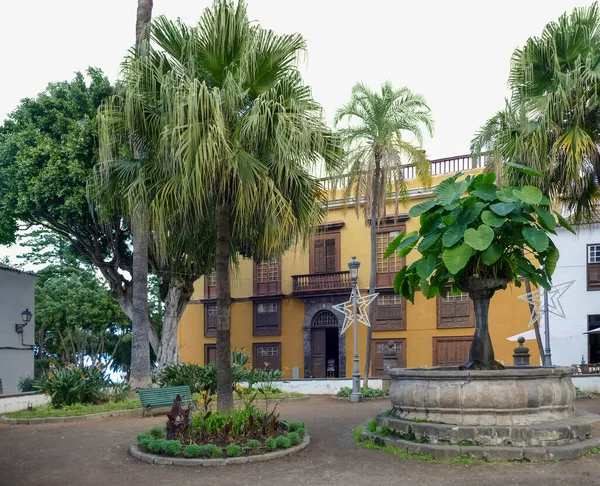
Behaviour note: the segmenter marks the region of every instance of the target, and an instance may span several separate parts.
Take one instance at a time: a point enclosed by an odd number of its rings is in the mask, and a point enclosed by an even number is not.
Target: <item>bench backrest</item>
[[[181,403],[187,403],[191,402],[192,398],[191,392],[189,386],[179,386],[175,387],[156,388],[148,389],[141,389],[137,390],[141,402],[144,407],[159,407],[172,405],[173,401],[178,393],[181,397]]]

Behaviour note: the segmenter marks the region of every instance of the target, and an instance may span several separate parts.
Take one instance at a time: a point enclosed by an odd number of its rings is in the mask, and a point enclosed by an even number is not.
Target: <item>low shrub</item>
[[[180,441],[178,440],[166,440],[163,445],[163,451],[168,454],[174,456],[178,455],[181,451],[182,445]]]
[[[269,438],[265,440],[265,445],[267,448],[272,450],[277,448],[277,443],[275,439],[273,438]]]
[[[377,428],[377,420],[378,419],[374,418],[370,421],[369,426],[369,431],[373,433],[376,432]]]
[[[288,438],[292,445],[296,445],[300,443],[301,441],[300,435],[296,432],[290,432],[286,434],[287,439]]]
[[[153,427],[148,431],[148,435],[149,435],[151,439],[164,439],[166,436],[166,428],[164,427],[160,427],[156,426],[158,427]]]
[[[170,441],[168,441],[164,439],[153,439],[148,442],[147,448],[151,451],[156,453],[163,452],[165,451],[166,443]]]
[[[42,376],[39,380],[35,380],[33,384],[34,388],[50,396],[52,405],[55,408],[76,404],[97,403],[107,398],[105,391],[106,387],[110,385],[110,380],[102,367],[77,367],[70,365],[63,368],[52,366]]]
[[[275,439],[277,447],[285,449],[290,447],[292,444],[289,438],[284,435],[280,435]]]
[[[214,444],[205,444],[207,445],[200,446],[201,452],[200,450],[200,455],[204,457],[221,457],[222,455],[222,450]]]
[[[254,449],[259,448],[261,445],[260,441],[259,441],[255,439],[251,439],[247,441],[246,446],[246,447]]]
[[[151,440],[152,440],[148,433],[144,433],[142,434],[138,434],[137,439],[138,445],[143,449],[148,449],[148,445],[150,441]]]
[[[34,385],[35,381],[34,377],[26,376],[19,379],[18,386],[19,391],[23,393],[35,391]]]
[[[287,428],[289,432],[296,432],[300,429],[305,429],[305,424],[302,422],[290,422],[289,424],[288,422]]]
[[[196,444],[190,444],[185,447],[183,451],[184,456],[190,458],[194,458],[200,456],[202,450],[201,446],[200,446]]]
[[[227,446],[226,450],[227,456],[232,457],[236,457],[241,456],[243,452],[243,448],[241,446],[232,444],[232,445]]]
[[[384,397],[389,395],[389,390],[378,389],[374,388],[366,388],[362,387],[361,392],[364,398],[375,398]],[[336,396],[343,398],[349,398],[352,392],[352,388],[348,387],[341,387],[339,391]]]

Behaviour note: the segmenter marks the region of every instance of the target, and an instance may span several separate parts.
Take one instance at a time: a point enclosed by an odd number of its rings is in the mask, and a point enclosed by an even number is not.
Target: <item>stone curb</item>
[[[385,436],[373,433],[368,430],[368,421],[363,428],[359,440],[371,440],[377,444],[395,448],[409,453],[431,455],[437,460],[450,460],[465,457],[493,462],[505,462],[509,461],[526,462],[542,462],[552,460],[569,460],[578,458],[588,453],[595,448],[600,448],[600,437],[585,440],[569,444],[549,447],[520,447],[498,446],[474,446],[442,445],[409,441],[391,436]]]
[[[288,456],[304,449],[310,444],[310,436],[306,433],[303,440],[300,444],[287,449],[277,450],[274,452],[254,456],[236,457],[220,459],[202,459],[160,456],[142,451],[134,444],[129,447],[128,451],[131,456],[137,459],[150,464],[199,467],[202,466],[206,467],[232,465],[266,461]]]
[[[7,417],[4,415],[0,416],[0,421],[7,424],[14,425],[22,425],[26,424],[30,425],[34,425],[46,423],[59,423],[92,420],[120,416],[135,416],[143,413],[143,408],[137,408],[135,409],[119,410],[107,412],[75,416],[56,417],[21,419],[15,419]]]

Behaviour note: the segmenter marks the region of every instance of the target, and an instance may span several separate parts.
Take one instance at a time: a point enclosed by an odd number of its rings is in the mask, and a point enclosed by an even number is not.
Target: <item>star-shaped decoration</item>
[[[353,299],[356,294],[357,306],[357,322],[360,322],[370,328],[370,324],[368,316],[368,307],[379,294],[377,293],[361,297],[358,289],[353,289],[351,293],[350,298],[348,301],[332,306],[333,309],[345,315],[344,322],[340,334],[342,334],[354,323],[354,315]]]
[[[569,281],[553,286],[552,288],[548,293],[548,312],[562,318],[566,317],[564,310],[560,302],[560,298],[572,285],[575,281]],[[532,326],[545,311],[545,307],[542,290],[538,290],[530,292],[518,297],[519,299],[527,302],[534,307],[533,309],[528,326]]]

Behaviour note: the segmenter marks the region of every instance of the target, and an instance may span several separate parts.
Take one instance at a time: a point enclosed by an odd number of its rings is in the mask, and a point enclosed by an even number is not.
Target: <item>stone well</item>
[[[459,425],[526,425],[568,420],[574,417],[575,388],[571,380],[574,369],[570,367],[508,367],[504,370],[476,371],[442,367],[417,369],[389,369],[391,379],[390,398],[397,417],[408,420],[435,422]]]

